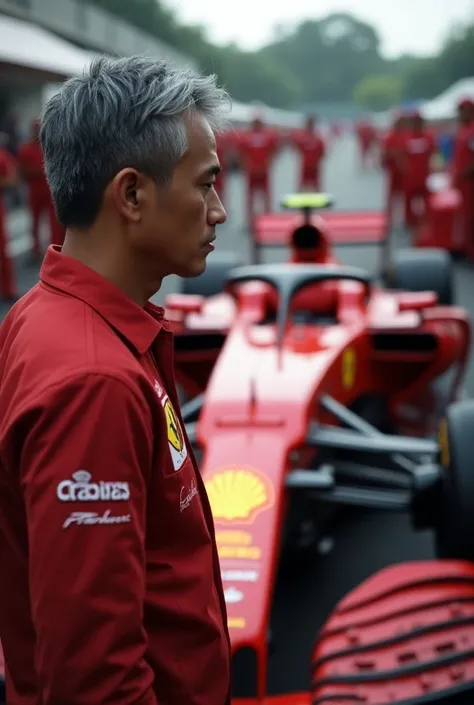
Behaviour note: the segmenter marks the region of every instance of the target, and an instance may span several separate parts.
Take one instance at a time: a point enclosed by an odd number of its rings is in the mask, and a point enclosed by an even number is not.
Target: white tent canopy
[[[58,37],[54,34],[30,23],[3,15],[0,15],[0,62],[6,63],[56,74],[66,77],[81,73],[96,55],[80,49]]]
[[[67,77],[79,74],[86,68],[97,54],[85,51],[34,24],[0,14],[0,62],[34,69]],[[248,124],[258,112],[266,123],[282,127],[295,127],[301,124],[302,116],[298,113],[271,108],[261,103],[247,104],[233,102],[229,119],[234,125]],[[51,84],[44,87],[44,97],[47,101],[58,88],[59,84]]]
[[[265,123],[273,126],[294,128],[302,126],[303,122],[303,117],[302,113],[272,108],[262,103],[245,104],[233,101],[230,116],[230,121],[235,124],[247,124],[258,115],[262,118]]]
[[[421,107],[421,111],[424,117],[429,120],[436,120],[451,119],[455,117],[457,112],[457,106],[460,100],[464,98],[469,98],[474,99],[474,77],[458,81],[440,95],[434,99],[425,103]]]

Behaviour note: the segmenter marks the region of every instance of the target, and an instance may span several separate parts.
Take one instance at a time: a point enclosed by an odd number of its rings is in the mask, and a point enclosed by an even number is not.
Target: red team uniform
[[[416,113],[412,119],[412,123],[402,141],[403,146],[401,151],[402,159],[403,188],[405,200],[405,222],[408,227],[413,227],[419,224],[421,218],[426,211],[429,192],[427,184],[427,180],[430,174],[432,157],[436,152],[436,142],[432,134],[425,129],[423,119]]]
[[[404,121],[402,116],[398,116],[395,120],[393,126],[386,135],[382,143],[382,166],[386,173],[386,206],[388,217],[392,222],[393,211],[397,201],[401,200],[403,195],[403,172],[401,166],[401,156],[403,152],[405,136],[406,136]]]
[[[369,156],[377,140],[377,132],[374,126],[369,121],[360,121],[356,126],[356,133],[358,138],[359,144],[361,164],[362,168],[365,168]]]
[[[297,131],[292,135],[291,142],[301,155],[300,187],[302,190],[311,189],[317,191],[321,189],[321,164],[325,156],[326,150],[324,141],[318,130],[316,129],[314,120],[310,118],[305,129]]]
[[[461,121],[456,138],[452,168],[452,174],[454,185],[461,192],[462,202],[461,224],[466,256],[470,261],[474,261],[474,101],[468,100],[462,100],[459,106]]]
[[[271,167],[280,145],[280,138],[277,132],[265,126],[260,119],[256,119],[249,129],[241,132],[237,139],[237,144],[243,164],[247,180],[247,208],[248,222],[251,223],[254,215],[254,206],[256,194],[262,194],[264,201],[265,212],[271,211],[270,172]]]
[[[39,140],[39,121],[35,120],[32,126],[32,139],[21,146],[18,155],[19,164],[28,187],[29,204],[32,226],[33,254],[39,257],[41,249],[39,235],[40,223],[42,216],[47,216],[49,220],[51,236],[51,244],[63,245],[64,233],[63,229],[57,221],[51,196],[44,169],[44,161],[42,149]]]

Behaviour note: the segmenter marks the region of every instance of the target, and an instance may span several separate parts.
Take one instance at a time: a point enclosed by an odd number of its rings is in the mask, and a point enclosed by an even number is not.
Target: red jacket
[[[0,329],[0,591],[0,633],[6,660],[8,705],[224,705],[230,698],[230,642],[212,518],[205,490],[183,429],[173,375],[173,339],[161,310],[150,304],[143,310],[110,283],[85,266],[50,247],[42,269],[40,282],[11,309]]]
[[[250,176],[262,176],[267,175],[278,150],[280,143],[279,135],[273,130],[265,127],[260,130],[249,129],[242,132],[237,136],[237,145],[240,152],[245,170]]]
[[[427,131],[423,130],[421,131],[407,131],[403,140],[402,157],[404,181],[407,188],[424,188],[427,179],[430,173],[430,165],[432,157],[436,151],[436,143],[432,134]]]
[[[294,132],[291,139],[295,147],[300,153],[302,160],[302,171],[310,171],[317,168],[320,164],[325,155],[325,143],[318,131],[299,130]]]

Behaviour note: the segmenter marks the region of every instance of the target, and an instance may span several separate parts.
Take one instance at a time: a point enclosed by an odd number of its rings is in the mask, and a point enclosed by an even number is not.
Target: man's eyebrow
[[[201,176],[204,177],[209,177],[216,176],[220,173],[222,169],[221,168],[218,164],[212,164],[203,171]]]

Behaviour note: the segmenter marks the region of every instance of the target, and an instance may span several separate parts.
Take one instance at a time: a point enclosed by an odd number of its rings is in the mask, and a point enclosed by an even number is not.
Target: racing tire
[[[474,475],[472,462],[474,418],[474,399],[469,399],[455,404],[449,408],[440,428],[440,459],[443,470],[441,489],[440,509],[435,528],[435,544],[437,557],[441,558],[474,561]]]
[[[441,249],[427,248],[419,251],[403,250],[394,253],[386,278],[386,284],[391,289],[415,292],[432,291],[437,293],[439,305],[453,305],[455,301],[455,291],[452,259],[449,253]]]
[[[235,253],[229,252],[214,253],[208,257],[206,270],[198,277],[190,278],[181,279],[181,293],[208,297],[223,293],[230,270],[243,264],[241,260]]]

